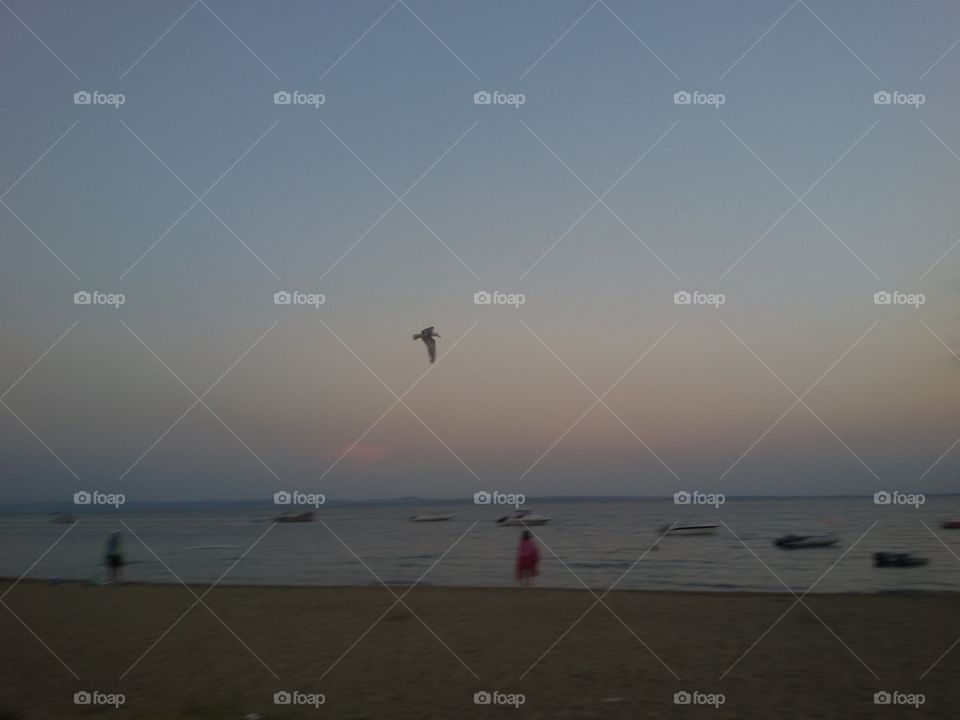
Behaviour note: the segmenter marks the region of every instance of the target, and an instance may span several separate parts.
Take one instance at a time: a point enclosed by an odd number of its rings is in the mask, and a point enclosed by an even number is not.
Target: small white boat
[[[676,535],[680,536],[697,535],[707,535],[712,534],[717,530],[718,524],[706,524],[694,524],[670,526],[663,526],[659,531],[661,535]]]
[[[410,522],[433,522],[448,521],[454,518],[454,514],[428,513],[419,513],[409,518]]]
[[[528,510],[518,510],[511,516],[506,516],[497,520],[497,524],[501,526],[523,526],[542,525],[549,522],[551,519],[543,515],[533,514]]]
[[[786,549],[794,549],[824,547],[829,547],[839,543],[839,537],[831,532],[818,534],[802,535],[789,534],[775,540],[774,544],[779,547]]]

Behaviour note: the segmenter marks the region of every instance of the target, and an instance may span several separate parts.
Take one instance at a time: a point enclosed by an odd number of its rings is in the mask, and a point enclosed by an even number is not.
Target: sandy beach
[[[112,717],[138,718],[432,718],[512,716],[534,718],[652,718],[670,716],[784,718],[900,716],[911,708],[875,706],[874,692],[924,693],[923,716],[948,717],[955,713],[960,652],[947,654],[921,681],[921,677],[960,636],[958,598],[949,594],[808,595],[801,606],[789,594],[612,592],[599,605],[587,590],[414,588],[399,605],[386,588],[314,588],[218,586],[204,597],[205,587],[191,588],[205,603],[199,604],[183,585],[99,586],[22,581],[6,595],[0,621],[3,652],[0,658],[0,719]],[[121,708],[74,704],[74,692],[122,693]],[[500,701],[524,701],[520,707],[474,704],[475,692],[498,692]],[[299,702],[324,701],[320,706],[274,704],[275,692],[300,692]],[[692,705],[675,705],[674,693],[691,692]],[[702,703],[723,696],[720,707]]]

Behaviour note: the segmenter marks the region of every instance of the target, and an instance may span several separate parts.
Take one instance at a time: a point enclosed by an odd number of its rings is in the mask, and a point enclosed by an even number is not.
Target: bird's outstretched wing
[[[426,334],[422,337],[427,347],[430,362],[434,363],[436,356],[436,342],[430,334]]]

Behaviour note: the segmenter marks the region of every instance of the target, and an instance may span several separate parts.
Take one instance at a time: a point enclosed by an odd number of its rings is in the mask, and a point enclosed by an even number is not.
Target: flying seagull
[[[434,327],[431,326],[412,336],[414,341],[420,339],[426,344],[429,356],[430,363],[434,362],[436,358],[436,343],[434,338],[438,338],[441,336],[434,332]]]

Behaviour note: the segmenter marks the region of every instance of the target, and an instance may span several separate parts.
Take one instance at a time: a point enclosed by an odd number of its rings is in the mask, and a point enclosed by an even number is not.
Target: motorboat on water
[[[714,534],[719,525],[710,523],[702,524],[690,524],[667,526],[661,527],[659,531],[660,535],[683,536],[706,535]]]
[[[293,523],[310,522],[314,521],[314,511],[306,511],[301,513],[293,513],[282,515],[275,517],[273,521],[276,523]]]
[[[448,521],[454,518],[454,514],[430,513],[419,513],[409,518],[410,522],[435,522]]]
[[[922,566],[928,564],[928,559],[924,558],[915,557],[908,553],[878,552],[873,555],[875,567],[913,567]]]
[[[826,533],[803,535],[789,534],[774,541],[774,545],[786,549],[797,549],[808,548],[829,547],[839,543],[839,537],[831,532]]]
[[[501,526],[523,526],[542,525],[549,522],[550,518],[537,514],[533,514],[528,510],[518,510],[511,516],[504,516],[497,520],[497,524]]]
[[[942,523],[942,529],[960,529],[960,520],[955,520],[953,521],[946,521]]]
[[[50,518],[49,522],[55,524],[73,524],[77,522],[77,518],[71,514],[65,513],[56,513]]]

